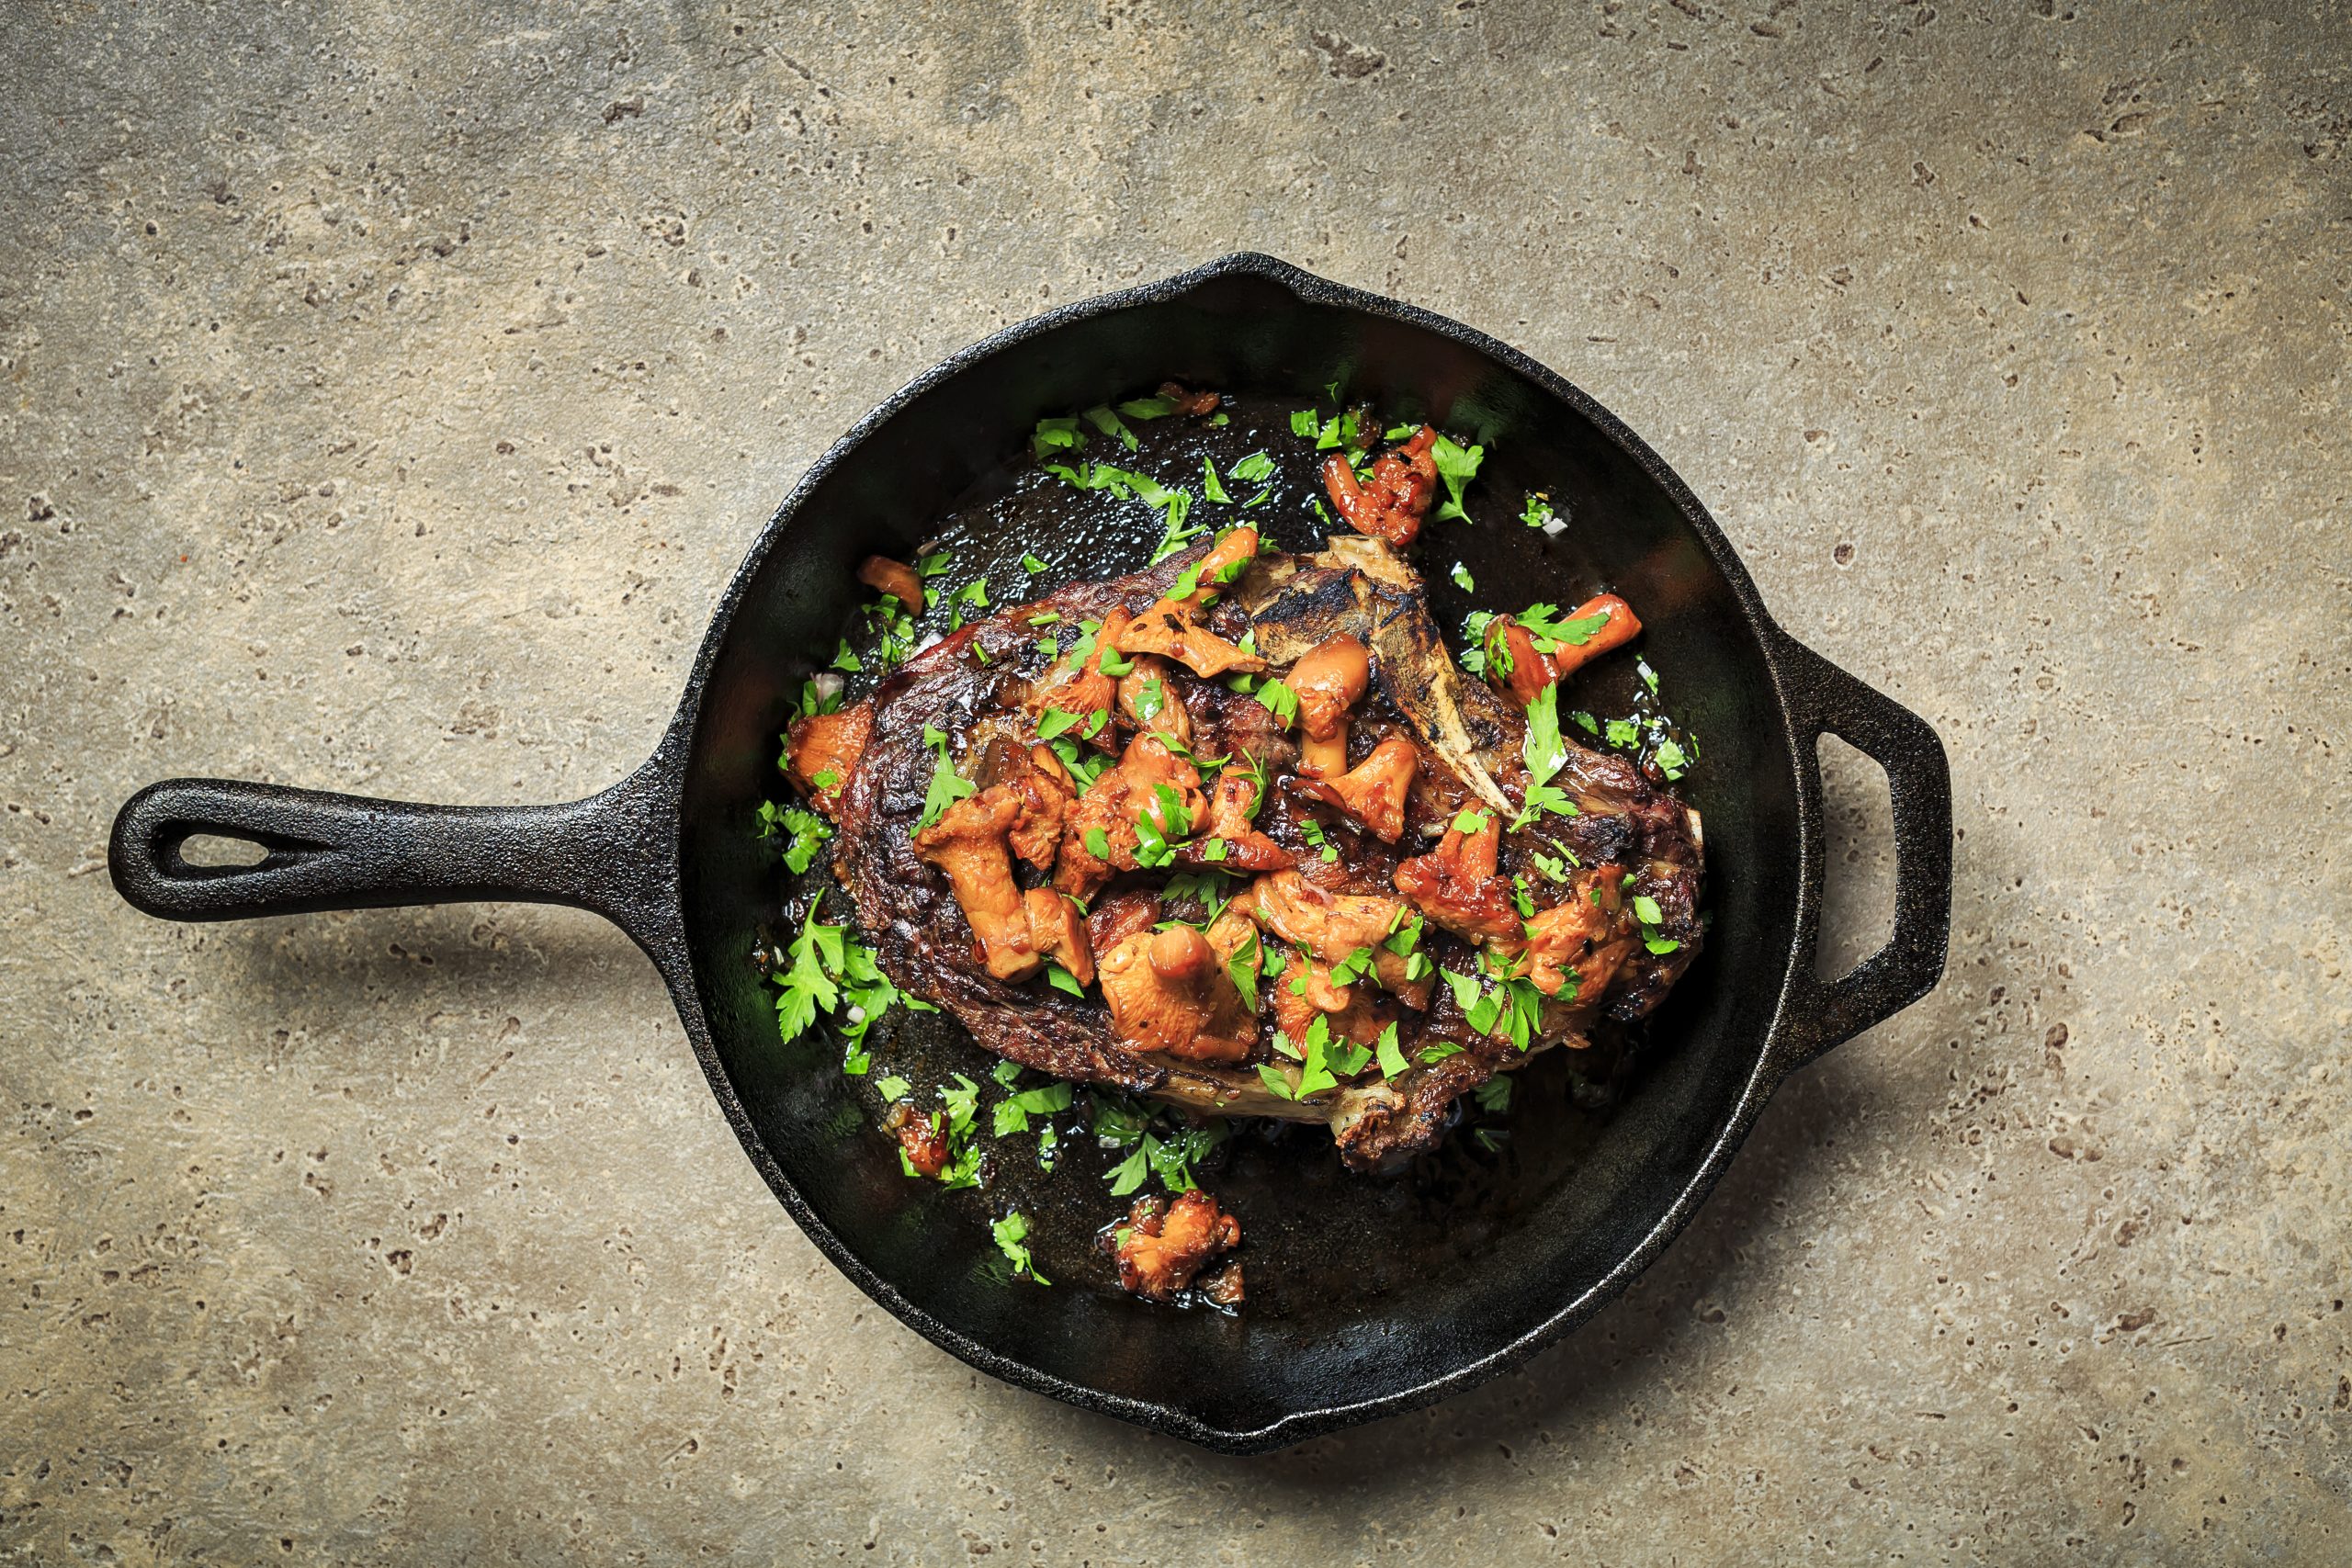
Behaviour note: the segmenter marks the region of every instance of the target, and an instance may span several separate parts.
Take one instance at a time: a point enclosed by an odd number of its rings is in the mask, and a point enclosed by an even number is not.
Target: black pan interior
[[[997,1371],[1027,1370],[1115,1403],[1168,1406],[1207,1433],[1257,1433],[1296,1413],[1382,1400],[1503,1355],[1571,1303],[1611,1284],[1720,1141],[1756,1074],[1788,964],[1799,877],[1796,773],[1756,623],[1682,504],[1604,425],[1442,323],[1299,294],[1274,277],[1240,270],[1107,311],[1064,320],[936,376],[832,455],[770,528],[722,611],[696,723],[682,810],[683,897],[701,1009],[770,1180],[787,1182],[841,1248],[854,1276],[918,1325]],[[1706,759],[1686,793],[1704,815],[1713,927],[1708,951],[1653,1023],[1644,1065],[1607,1117],[1516,1115],[1512,1173],[1461,1214],[1443,1246],[1420,1242],[1408,1268],[1380,1267],[1399,1207],[1433,1199],[1308,1171],[1295,1211],[1250,1234],[1252,1282],[1284,1267],[1269,1244],[1290,1235],[1315,1280],[1234,1319],[1114,1299],[1091,1289],[1008,1282],[971,1196],[909,1182],[838,1070],[838,1053],[813,1034],[786,1047],[751,955],[776,910],[774,866],[746,842],[752,811],[776,792],[776,739],[801,678],[831,654],[865,553],[903,555],[1024,441],[1037,418],[1145,392],[1170,377],[1195,385],[1313,400],[1334,379],[1390,414],[1428,415],[1488,446],[1479,528],[1453,526],[1429,575],[1461,558],[1500,608],[1611,585],[1641,610],[1648,658],[1672,683],[1674,714],[1702,739]],[[1511,522],[1521,491],[1542,488],[1573,520],[1556,541]]]

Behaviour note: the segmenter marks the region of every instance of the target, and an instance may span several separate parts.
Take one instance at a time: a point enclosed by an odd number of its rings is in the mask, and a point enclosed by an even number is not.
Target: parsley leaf
[[[1541,492],[1530,492],[1526,497],[1521,517],[1522,524],[1531,528],[1544,528],[1563,521],[1550,504],[1547,496]]]
[[[1560,620],[1555,605],[1536,603],[1515,618],[1529,633],[1539,652],[1549,653],[1556,651],[1562,645],[1582,647],[1609,622],[1610,615],[1605,611],[1584,616]]]
[[[1024,553],[1021,558],[1021,564],[1024,571],[1033,576],[1044,573],[1050,570],[1048,564],[1032,553]],[[1045,624],[1034,616],[1031,624]]]
[[[832,837],[831,827],[821,816],[797,806],[786,806],[777,814],[777,818],[791,839],[782,856],[787,870],[795,875],[806,873],[817,855],[820,846]]]
[[[1206,501],[1227,504],[1231,503],[1231,497],[1225,488],[1213,461],[1204,456],[1202,460],[1204,475],[1203,494]]]
[[[1306,437],[1316,436],[1320,423],[1318,414],[1314,409],[1294,411],[1290,416],[1290,426],[1294,434]]]
[[[1433,513],[1432,522],[1453,518],[1470,522],[1462,503],[1464,486],[1477,472],[1483,459],[1483,446],[1463,447],[1440,432],[1429,450],[1447,491],[1447,499]]]
[[[1157,1150],[1159,1140],[1146,1134],[1130,1156],[1108,1173],[1111,1195],[1114,1197],[1125,1197],[1141,1188],[1148,1178],[1150,1156]]]
[[[933,823],[949,806],[974,794],[975,786],[958,773],[949,755],[947,736],[933,726],[925,725],[923,741],[936,751],[936,762],[928,786],[923,811],[910,832],[918,833]]]
[[[1259,1006],[1258,987],[1261,950],[1260,940],[1253,930],[1227,963],[1227,973],[1251,1014],[1255,1014]]]
[[[1039,420],[1033,433],[1032,445],[1034,454],[1041,459],[1056,450],[1076,450],[1083,447],[1087,438],[1078,427],[1079,420],[1074,416]]]
[[[1453,581],[1465,592],[1476,592],[1475,581],[1471,574],[1464,564],[1457,561],[1452,570],[1451,576]]]
[[[1268,680],[1262,683],[1255,694],[1256,699],[1272,713],[1286,729],[1296,721],[1298,703],[1295,694],[1281,680]]]
[[[1117,405],[1117,412],[1132,419],[1146,421],[1164,417],[1176,412],[1179,404],[1171,399],[1156,395],[1149,397],[1125,400]]]
[[[1244,457],[1230,466],[1228,472],[1233,479],[1243,484],[1260,484],[1270,479],[1274,472],[1275,463],[1266,452],[1260,450]]]
[[[1208,531],[1208,524],[1187,525],[1192,499],[1189,491],[1178,490],[1165,492],[1164,536],[1151,558],[1151,564],[1155,564],[1181,551],[1184,547]]]
[[[1029,1221],[1017,1210],[991,1222],[991,1234],[1001,1252],[1012,1264],[1016,1274],[1026,1274],[1035,1283],[1043,1287],[1051,1282],[1035,1269],[1029,1248],[1025,1244],[1031,1233]]]
[[[1049,705],[1042,714],[1035,728],[1036,736],[1041,740],[1049,740],[1069,729],[1080,722],[1080,716]]]
[[[840,1001],[839,977],[844,965],[842,926],[823,924],[817,917],[823,895],[820,895],[788,950],[789,968],[778,978],[782,990],[776,1003],[781,1036],[787,1043],[805,1032],[820,1011],[831,1014]]]
[[[1098,405],[1082,411],[1082,417],[1104,434],[1116,436],[1130,452],[1139,446],[1138,440],[1115,412],[1106,405]]]
[[[1393,1079],[1408,1071],[1408,1065],[1400,1048],[1398,1025],[1392,1021],[1383,1031],[1376,1043],[1375,1054],[1384,1079]]]

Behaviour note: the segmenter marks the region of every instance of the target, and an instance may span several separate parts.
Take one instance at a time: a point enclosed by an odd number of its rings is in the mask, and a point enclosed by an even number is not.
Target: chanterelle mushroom
[[[1033,888],[1023,895],[1032,943],[1040,955],[1057,960],[1082,987],[1093,984],[1096,971],[1086,922],[1071,900],[1049,888]]]
[[[912,568],[893,558],[874,555],[866,558],[857,570],[858,581],[878,592],[899,599],[910,615],[921,615],[924,610],[925,595],[920,574]]]
[[[975,933],[982,961],[990,976],[1011,983],[1035,975],[1043,961],[1032,942],[1030,924],[1022,892],[1013,878],[1007,839],[1021,812],[1021,803],[1008,788],[994,786],[950,805],[937,820],[913,837],[916,854],[946,874],[953,895]]]
[[[1138,932],[1126,938],[1101,960],[1098,976],[1111,1010],[1113,1030],[1131,1050],[1169,1055],[1190,1060],[1236,1062],[1247,1057],[1255,1036],[1254,1021],[1208,939],[1193,926],[1179,924],[1159,931]]]
[[[1151,654],[1135,656],[1130,671],[1119,679],[1116,690],[1119,712],[1137,731],[1155,733],[1181,747],[1191,747],[1193,733],[1189,711],[1182,694],[1170,678],[1168,661]]]
[[[1412,959],[1387,947],[1388,938],[1400,928],[1404,912],[1398,900],[1374,896],[1333,893],[1306,882],[1295,870],[1258,877],[1236,906],[1246,906],[1257,923],[1329,966],[1342,965],[1365,948],[1374,953],[1372,974],[1379,985],[1418,1009],[1427,1007],[1431,983],[1428,976],[1411,979]]]
[[[1624,871],[1617,864],[1605,864],[1577,875],[1561,904],[1538,912],[1518,931],[1491,944],[1509,975],[1527,977],[1544,996],[1571,1000],[1597,996],[1633,948],[1633,935],[1617,931]]]
[[[1438,477],[1432,448],[1438,433],[1425,424],[1414,434],[1373,463],[1369,481],[1360,481],[1345,454],[1335,454],[1324,462],[1323,478],[1335,508],[1355,531],[1382,540],[1399,551],[1411,545],[1434,498]]]
[[[871,734],[872,710],[869,704],[863,703],[833,713],[805,716],[794,721],[787,731],[787,776],[791,783],[809,795],[813,804],[829,817],[834,814],[842,788],[863,755]]]
[[[1404,861],[1394,873],[1394,885],[1432,921],[1473,942],[1512,937],[1521,930],[1509,882],[1497,874],[1500,824],[1491,810],[1471,809],[1459,813],[1434,852]]]
[[[1349,712],[1363,694],[1369,683],[1369,660],[1364,645],[1354,636],[1341,632],[1317,645],[1296,661],[1283,682],[1297,698],[1301,744],[1301,772],[1311,775],[1334,774],[1346,770]]]
[[[1197,1187],[1170,1199],[1154,1196],[1140,1197],[1131,1209],[1124,1233],[1113,1245],[1123,1289],[1153,1300],[1166,1301],[1193,1282],[1206,1263],[1238,1247],[1243,1237],[1238,1220],[1219,1209],[1216,1200]],[[1228,1290],[1238,1299],[1238,1276]]]
[[[1403,834],[1406,805],[1419,763],[1419,752],[1410,741],[1393,735],[1382,741],[1356,768],[1338,777],[1301,781],[1298,787],[1348,811],[1384,841],[1393,843]]]
[[[1042,716],[1047,709],[1058,710],[1088,722],[1098,711],[1105,716],[1103,723],[1091,728],[1089,738],[1093,745],[1105,751],[1114,750],[1118,742],[1107,718],[1116,697],[1116,679],[1102,671],[1105,650],[1115,650],[1132,618],[1125,609],[1116,606],[1105,614],[1085,659],[1057,682],[1050,671],[1030,689],[1027,706],[1032,715]],[[1084,724],[1077,733],[1086,733],[1090,726]],[[1057,669],[1068,666],[1067,657]]]
[[[1257,873],[1291,869],[1295,857],[1254,826],[1250,815],[1261,784],[1252,773],[1228,767],[1218,778],[1210,800],[1207,823],[1199,837],[1186,844],[1179,858],[1188,866],[1215,865],[1235,873]]]
[[[1487,679],[1523,708],[1532,703],[1545,687],[1562,679],[1598,656],[1625,644],[1641,632],[1641,624],[1629,604],[1617,594],[1601,594],[1584,602],[1557,624],[1582,635],[1582,640],[1572,642],[1559,637],[1541,636],[1520,619],[1498,616],[1490,622],[1485,638]]]
[[[1077,793],[1059,760],[1045,746],[1023,748],[1001,734],[985,743],[972,770],[973,782],[983,788],[1001,787],[1015,799],[1019,810],[1007,837],[1012,854],[1042,871],[1052,867],[1069,809]]]
[[[1199,819],[1204,805],[1199,774],[1190,762],[1171,751],[1156,735],[1143,734],[1132,740],[1117,767],[1105,771],[1067,813],[1053,883],[1057,889],[1081,897],[1091,897],[1114,870],[1136,869],[1142,841],[1137,821],[1148,818],[1161,839],[1182,839]]]
[[[1159,654],[1182,663],[1202,678],[1214,678],[1236,671],[1256,673],[1267,669],[1264,660],[1216,635],[1199,623],[1200,613],[1231,576],[1237,575],[1257,553],[1260,536],[1251,528],[1230,529],[1182,576],[1170,590],[1118,635],[1115,645],[1122,652]]]

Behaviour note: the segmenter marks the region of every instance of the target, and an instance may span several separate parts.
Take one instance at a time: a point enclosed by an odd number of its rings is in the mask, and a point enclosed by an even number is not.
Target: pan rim
[[[674,877],[677,964],[662,965],[684,1030],[719,1107],[763,1180],[820,1252],[866,1295],[915,1332],[969,1366],[1021,1388],[1228,1455],[1261,1454],[1375,1419],[1420,1409],[1512,1369],[1588,1321],[1657,1259],[1691,1220],[1738,1151],[1788,1067],[1778,1052],[1820,896],[1821,810],[1798,765],[1794,784],[1799,876],[1788,946],[1769,1021],[1733,1108],[1655,1224],[1600,1279],[1506,1344],[1419,1383],[1366,1399],[1302,1407],[1254,1427],[1223,1427],[1171,1404],[1111,1393],[1040,1371],[933,1316],[855,1253],[815,1212],[770,1151],[719,1056],[703,1002],[693,943],[684,931],[684,878]],[[879,429],[926,393],[1012,347],[1079,321],[1181,298],[1217,279],[1247,275],[1279,285],[1303,304],[1333,307],[1421,329],[1475,351],[1571,408],[1665,492],[1723,576],[1763,657],[1775,704],[1774,727],[1796,766],[1801,728],[1775,649],[1790,639],[1766,608],[1746,567],[1706,508],[1676,472],[1616,415],[1563,376],[1498,338],[1433,311],[1321,277],[1270,254],[1239,251],[1152,282],[1077,300],[1002,328],[935,363],[884,398],[821,452],[769,516],[720,594],[657,760],[670,758],[671,786],[682,800],[707,684],[751,587],[805,502]]]

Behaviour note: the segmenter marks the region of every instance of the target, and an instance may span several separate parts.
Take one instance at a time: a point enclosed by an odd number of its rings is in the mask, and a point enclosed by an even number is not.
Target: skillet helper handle
[[[1842,977],[1825,983],[1813,973],[1818,942],[1822,868],[1817,859],[1805,868],[1807,897],[1796,968],[1784,1002],[1776,1048],[1785,1072],[1804,1065],[1926,996],[1939,979],[1946,961],[1951,908],[1953,847],[1950,771],[1942,743],[1928,723],[1809,649],[1782,635],[1780,660],[1793,714],[1804,809],[1815,822],[1820,819],[1823,791],[1816,743],[1824,732],[1837,735],[1882,765],[1892,798],[1896,877],[1894,928],[1885,945]]]
[[[658,761],[594,797],[555,806],[458,807],[391,801],[234,781],[180,778],[151,785],[124,804],[114,823],[107,863],[115,887],[130,903],[150,915],[179,920],[212,921],[326,910],[495,899],[558,903],[593,910],[616,921],[661,963],[676,914],[673,825],[666,820],[666,795],[652,778]],[[182,852],[199,834],[244,840],[267,852],[250,864],[195,864]]]

